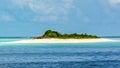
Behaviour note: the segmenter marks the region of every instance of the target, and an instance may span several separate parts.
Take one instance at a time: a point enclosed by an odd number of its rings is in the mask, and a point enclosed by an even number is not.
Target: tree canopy
[[[41,38],[55,38],[68,39],[72,39],[70,38],[77,39],[81,39],[94,38],[100,38],[100,37],[93,35],[89,35],[85,33],[86,34],[79,34],[75,33],[71,34],[62,34],[56,31],[48,30],[42,35],[44,36],[37,37],[38,39]]]

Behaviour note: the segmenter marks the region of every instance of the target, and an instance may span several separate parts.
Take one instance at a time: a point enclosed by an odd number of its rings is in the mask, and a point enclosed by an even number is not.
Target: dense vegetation
[[[55,38],[68,39],[72,38],[76,39],[80,39],[93,38],[100,38],[98,36],[90,35],[89,35],[85,33],[86,34],[79,34],[75,33],[71,34],[62,34],[58,32],[50,30],[47,30],[44,34],[43,36],[37,37],[38,39],[41,38]]]

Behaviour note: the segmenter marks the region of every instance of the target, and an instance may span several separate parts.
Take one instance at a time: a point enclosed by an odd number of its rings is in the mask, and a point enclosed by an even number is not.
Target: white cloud
[[[64,18],[66,18],[72,8],[74,8],[74,0],[11,0],[13,4],[15,7],[15,8],[19,9],[17,8],[25,10],[23,9],[27,8],[29,9],[34,13],[38,15],[32,20],[38,21],[36,20],[40,21],[47,20],[45,21],[49,20],[47,21],[53,21],[51,20],[55,21],[59,19],[59,18],[64,16]]]
[[[120,4],[120,0],[108,0],[110,4],[114,6]]]
[[[102,7],[103,7],[102,11],[104,12],[107,17],[108,15],[108,17],[113,19],[114,17],[118,16],[118,19],[120,17],[119,13],[120,9],[120,0],[101,0],[98,2],[100,2]]]
[[[59,14],[61,13],[62,14],[67,14],[73,6],[73,0],[51,0],[53,1],[49,0],[12,0],[13,4],[15,4],[15,5],[20,7],[18,8],[26,8],[27,7],[32,11],[36,13],[43,14],[56,14],[54,15]]]
[[[105,7],[112,8],[110,7],[115,8],[120,6],[120,0],[102,0],[98,1],[102,3],[101,4]]]
[[[106,2],[110,5],[108,6],[117,7],[120,5],[120,0],[107,0],[104,2],[108,1]]]

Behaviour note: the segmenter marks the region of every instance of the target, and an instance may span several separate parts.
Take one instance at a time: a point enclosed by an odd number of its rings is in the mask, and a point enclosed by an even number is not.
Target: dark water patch
[[[120,61],[116,61],[116,60],[111,61],[107,60],[109,61],[93,61],[79,62],[32,62],[18,63],[8,63],[0,64],[0,68],[119,68],[120,66]]]
[[[89,52],[75,52],[77,53],[71,52],[57,52],[51,53],[53,52],[49,52],[45,53],[47,52],[39,53],[41,52],[36,53],[38,52],[34,53],[35,52],[31,53],[19,53],[21,52],[17,53],[13,52],[15,53],[0,53],[1,56],[9,55],[7,56],[11,55],[9,56],[16,55],[20,56],[21,54],[21,56],[26,55],[26,56],[33,55],[46,56],[44,55],[49,56],[54,56],[52,55],[57,56],[120,56],[120,52],[91,52],[93,53]]]

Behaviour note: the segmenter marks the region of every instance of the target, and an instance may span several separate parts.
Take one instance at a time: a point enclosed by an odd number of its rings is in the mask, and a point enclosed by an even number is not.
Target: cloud
[[[120,0],[101,0],[99,1],[103,7],[112,8],[110,7],[115,8],[120,6]]]
[[[0,17],[0,21],[9,22],[14,20],[14,18],[9,15],[5,14],[1,14]]]
[[[114,6],[120,4],[120,0],[108,0],[109,3]]]
[[[22,10],[26,9],[26,8],[30,10],[33,14],[36,14],[36,17],[32,20],[40,21],[44,21],[42,20],[47,21],[48,20],[49,21],[53,21],[51,20],[56,21],[60,19],[66,18],[71,10],[74,8],[74,0],[11,0],[12,4],[16,7],[13,8],[19,9],[18,8]],[[59,18],[62,17],[64,18]]]
[[[14,4],[20,8],[23,9],[27,7],[32,11],[36,13],[43,14],[52,14],[57,15],[55,14],[59,15],[60,13],[63,14],[63,15],[68,13],[73,6],[73,0],[51,0],[53,1],[49,0],[12,0],[13,4]]]

